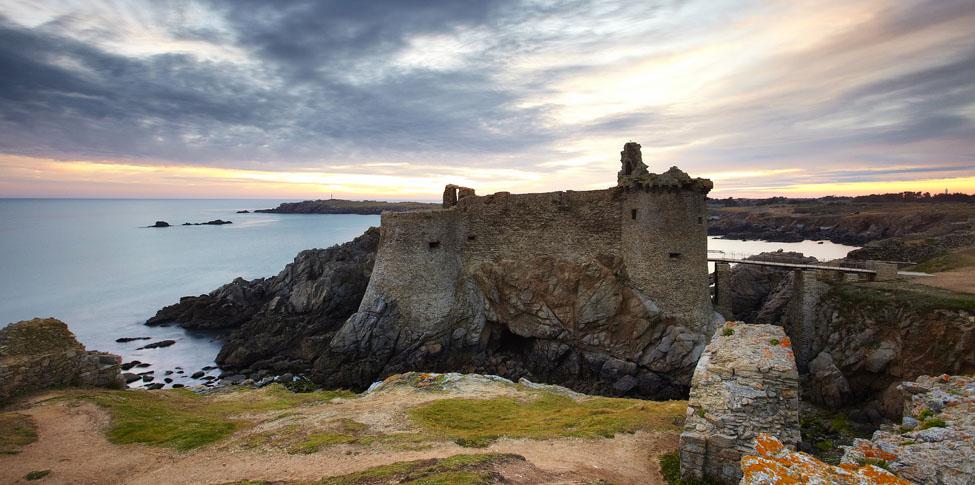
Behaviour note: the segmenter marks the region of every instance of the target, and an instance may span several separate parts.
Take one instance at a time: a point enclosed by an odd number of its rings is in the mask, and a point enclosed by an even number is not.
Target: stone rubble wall
[[[920,484],[968,485],[975,483],[975,377],[942,375],[936,377],[922,376],[915,381],[902,383],[897,389],[910,397],[905,399],[902,422],[900,426],[886,426],[875,432],[870,440],[857,439],[845,452],[842,461],[845,465],[869,462],[880,463],[901,477]]]
[[[114,354],[86,350],[70,331],[65,323],[52,318],[16,322],[0,330],[0,402],[26,392],[66,386],[90,386],[114,388],[124,388],[124,381],[121,375],[121,358]]]
[[[790,341],[781,327],[770,325],[751,325],[728,321],[716,330],[698,363],[692,379],[685,428],[680,437],[679,451],[682,479],[711,479],[726,483],[738,482],[742,475],[740,461],[742,456],[755,453],[754,440],[761,432],[779,436],[787,446],[795,448],[800,442],[798,373]]]

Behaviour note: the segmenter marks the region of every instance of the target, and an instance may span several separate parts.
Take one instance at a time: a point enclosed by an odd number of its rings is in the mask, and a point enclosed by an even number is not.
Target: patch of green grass
[[[925,407],[921,409],[917,416],[916,416],[918,420],[923,421],[936,415],[935,414],[931,409]]]
[[[242,389],[202,396],[185,389],[178,389],[162,391],[116,391],[76,390],[65,393],[65,398],[86,400],[108,409],[113,419],[108,434],[110,441],[121,444],[128,443],[137,443],[174,448],[178,450],[188,450],[220,440],[248,424],[239,416],[251,413],[259,413],[325,402],[338,397],[349,397],[354,394],[344,391],[324,391],[295,394],[279,385],[273,385],[259,390]]]
[[[517,460],[525,460],[522,456],[506,454],[476,454],[472,455],[456,455],[445,458],[393,463],[342,476],[325,478],[318,483],[325,485],[357,485],[390,483],[424,485],[456,484],[461,485],[477,485],[497,482],[499,477],[493,468],[497,465]]]
[[[28,415],[17,413],[2,413],[0,416],[0,455],[11,455],[19,453],[23,447],[37,440],[36,425],[32,418]]]
[[[541,392],[526,400],[509,397],[486,399],[446,399],[429,402],[409,410],[410,417],[418,424],[430,431],[453,440],[462,446],[481,447],[501,437],[544,439],[563,437],[577,437],[588,438],[611,437],[618,433],[634,432],[641,429],[675,431],[686,410],[686,401],[654,402],[630,399],[592,398],[577,401],[568,397],[548,392]]]
[[[814,443],[814,447],[821,452],[827,452],[833,450],[835,447],[832,440],[820,440]]]
[[[781,342],[777,339],[774,338],[769,340],[769,344],[773,346],[778,346],[780,343]]]
[[[734,335],[735,332],[734,329],[730,328],[724,328],[722,332],[722,335],[725,336],[730,336]]]
[[[851,425],[848,417],[846,414],[838,413],[830,419],[830,426],[834,432],[838,433],[842,435],[852,435],[852,430]]]
[[[959,293],[939,288],[905,282],[892,281],[894,282],[854,282],[837,284],[832,286],[830,293],[844,302],[849,308],[868,312],[875,308],[897,306],[919,311],[930,311],[939,309],[954,310],[975,311],[975,295],[964,293]]]
[[[670,485],[717,485],[717,482],[709,479],[699,480],[682,480],[680,477],[680,461],[678,451],[672,452],[660,455],[659,460],[659,469],[666,482]]]
[[[933,417],[925,419],[920,425],[919,428],[920,430],[926,429],[934,427],[940,427],[942,428],[947,427],[945,421],[939,418]]]
[[[47,476],[52,472],[48,469],[46,470],[32,471],[25,475],[25,479],[29,481],[39,480]]]

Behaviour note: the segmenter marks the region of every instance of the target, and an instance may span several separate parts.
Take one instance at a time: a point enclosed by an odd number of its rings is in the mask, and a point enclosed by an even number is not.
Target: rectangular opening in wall
[[[636,220],[637,218],[637,209],[631,209],[631,219]]]
[[[700,225],[703,224],[703,217],[700,217],[700,215],[697,219],[697,223]]]
[[[476,236],[474,235],[468,235],[467,238],[468,241],[474,241],[476,238]]]
[[[428,243],[430,249],[434,249],[439,248],[440,244],[440,242],[438,241],[432,241]]]
[[[670,251],[669,256],[671,259],[676,259],[680,257],[681,255],[681,253],[677,252],[671,252]]]

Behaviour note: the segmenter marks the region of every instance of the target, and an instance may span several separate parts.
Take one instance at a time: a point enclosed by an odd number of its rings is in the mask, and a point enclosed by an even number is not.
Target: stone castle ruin
[[[345,322],[329,345],[327,356],[316,362],[316,374],[327,383],[358,386],[382,376],[409,369],[479,371],[569,385],[583,391],[654,397],[685,396],[690,377],[715,323],[708,290],[706,195],[713,185],[709,180],[692,178],[675,167],[661,174],[650,173],[641,156],[639,143],[624,145],[617,185],[608,189],[525,194],[497,193],[479,197],[472,188],[447,185],[440,210],[382,214],[380,243],[373,272],[358,312]]]

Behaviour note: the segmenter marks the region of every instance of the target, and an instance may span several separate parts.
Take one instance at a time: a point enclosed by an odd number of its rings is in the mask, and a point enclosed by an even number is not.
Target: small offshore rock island
[[[545,382],[563,383],[579,390],[663,398],[685,395],[694,365],[720,317],[712,312],[708,284],[706,195],[714,185],[710,180],[692,178],[674,166],[662,174],[651,174],[641,158],[640,144],[629,142],[623,148],[617,186],[601,190],[477,196],[472,189],[447,185],[442,209],[382,214],[379,246],[373,271],[358,311],[345,322],[330,343],[327,358],[317,360],[317,373],[327,385],[362,386],[388,374],[416,369],[455,370],[467,368],[517,377],[528,374]]]

